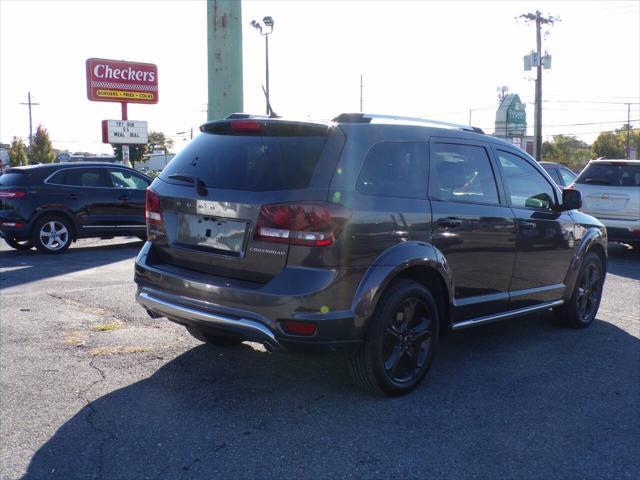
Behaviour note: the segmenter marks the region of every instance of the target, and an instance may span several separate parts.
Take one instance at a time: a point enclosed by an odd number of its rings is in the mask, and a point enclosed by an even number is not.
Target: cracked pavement
[[[353,388],[342,356],[268,354],[258,345],[248,343],[229,349],[205,346],[189,336],[184,329],[163,319],[151,320],[134,301],[133,260],[142,243],[125,239],[80,241],[61,257],[12,251],[2,242],[0,249],[0,479],[188,479],[278,477],[339,478],[639,478],[640,473],[640,254],[615,244],[610,249],[610,270],[598,319],[589,330],[575,331],[553,326],[548,313],[453,333],[443,342],[427,381],[410,396],[392,399],[374,398]]]

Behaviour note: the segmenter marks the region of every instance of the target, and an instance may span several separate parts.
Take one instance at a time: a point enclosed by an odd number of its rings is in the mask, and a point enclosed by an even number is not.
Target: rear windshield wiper
[[[585,179],[578,183],[592,184],[605,185],[611,185],[611,182],[605,180],[593,179]]]
[[[169,179],[175,180],[179,180],[191,183],[196,187],[196,191],[198,195],[202,196],[206,196],[208,192],[207,191],[206,186],[203,181],[198,178],[198,177],[186,175],[178,174],[173,174],[168,176]]]

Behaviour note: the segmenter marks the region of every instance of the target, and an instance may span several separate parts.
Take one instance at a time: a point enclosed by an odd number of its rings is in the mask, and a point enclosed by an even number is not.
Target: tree
[[[630,124],[626,124],[620,129],[616,129],[615,131],[619,138],[625,150],[624,156],[619,158],[626,158],[627,134],[629,137],[629,145],[631,157],[630,159],[639,159],[640,151],[640,129],[636,128],[634,129]]]
[[[592,156],[590,146],[586,143],[578,139],[574,136],[560,135],[555,135],[552,142],[544,142],[542,146],[542,159],[546,161],[554,161],[568,166],[573,169],[578,171],[583,168]]]
[[[147,151],[147,144],[141,144],[133,145],[129,145],[129,153],[131,166],[133,166],[138,162],[142,161],[144,156]],[[112,145],[114,155],[117,161],[121,162],[123,161],[122,152],[122,145]]]
[[[55,157],[52,146],[47,129],[40,125],[38,125],[29,153],[29,158],[31,162],[42,163],[51,163],[54,161]]]
[[[26,152],[26,147],[22,139],[14,136],[11,143],[9,153],[10,166],[14,166],[27,165],[28,163]]]
[[[174,141],[166,137],[164,133],[160,132],[150,131],[148,137],[147,152],[151,153],[155,151],[163,151],[166,153],[170,153],[174,145]]]
[[[626,158],[625,144],[622,140],[623,137],[618,133],[606,132],[601,132],[592,146],[593,154],[596,157],[603,157],[609,159],[619,159]]]

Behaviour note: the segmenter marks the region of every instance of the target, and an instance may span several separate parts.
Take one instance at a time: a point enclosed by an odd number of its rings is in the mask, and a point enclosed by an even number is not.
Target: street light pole
[[[269,49],[268,36],[273,32],[274,22],[273,18],[270,16],[265,16],[262,21],[262,24],[256,20],[252,20],[249,24],[259,31],[261,35],[265,37],[265,57],[266,87],[265,91],[266,99],[266,111],[267,115],[271,115],[272,113],[270,106],[269,72]],[[263,30],[263,26],[269,28],[269,31]]]

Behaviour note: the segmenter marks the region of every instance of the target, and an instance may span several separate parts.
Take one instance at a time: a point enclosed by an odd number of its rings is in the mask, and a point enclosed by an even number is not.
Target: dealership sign
[[[86,60],[87,95],[89,100],[96,101],[154,104],[158,102],[158,79],[157,66],[153,64],[92,58]]]
[[[103,143],[118,144],[144,144],[148,143],[148,125],[146,121],[118,120],[102,120],[102,139]]]

